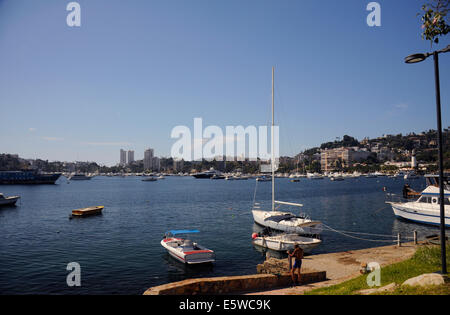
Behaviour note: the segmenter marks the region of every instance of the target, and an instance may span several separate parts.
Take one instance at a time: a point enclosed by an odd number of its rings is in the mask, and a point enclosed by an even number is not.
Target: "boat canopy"
[[[171,230],[167,232],[170,233],[173,235],[182,234],[198,233],[201,231],[197,230]]]
[[[294,218],[298,218],[297,216],[290,214],[283,214],[285,215],[271,216],[269,217],[264,220],[265,221],[273,221],[279,223],[280,221],[293,219]]]
[[[422,195],[432,195],[439,196],[440,192],[439,187],[433,186],[428,186],[422,193]],[[449,196],[450,195],[450,191],[444,189],[444,194],[445,196]]]

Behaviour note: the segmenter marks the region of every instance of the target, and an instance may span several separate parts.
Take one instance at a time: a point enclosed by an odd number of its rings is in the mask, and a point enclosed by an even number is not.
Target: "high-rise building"
[[[129,150],[128,153],[128,163],[129,165],[133,163],[135,161],[134,158],[134,152],[133,150]]]
[[[154,150],[150,148],[144,152],[144,158],[143,162],[144,166],[144,170],[152,170],[153,168],[153,164]]]
[[[120,151],[120,164],[121,166],[125,166],[126,164],[126,151],[122,149]]]
[[[152,170],[157,171],[159,172],[161,168],[160,161],[161,160],[157,157],[153,157],[152,162]]]

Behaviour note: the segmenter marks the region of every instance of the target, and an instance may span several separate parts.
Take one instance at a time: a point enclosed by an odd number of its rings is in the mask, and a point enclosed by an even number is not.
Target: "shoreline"
[[[409,259],[413,256],[417,248],[427,243],[423,242],[416,244],[410,242],[399,245],[392,245],[332,253],[312,255],[306,256],[303,261],[302,274],[304,278],[301,285],[293,287],[290,282],[290,274],[288,273],[289,263],[287,258],[283,259],[270,258],[256,267],[258,273],[251,275],[218,277],[208,278],[194,278],[165,284],[150,288],[144,292],[144,295],[197,295],[232,294],[255,295],[299,295],[314,289],[334,285],[353,278],[360,275],[361,264],[366,264],[370,262],[376,262],[382,267]]]

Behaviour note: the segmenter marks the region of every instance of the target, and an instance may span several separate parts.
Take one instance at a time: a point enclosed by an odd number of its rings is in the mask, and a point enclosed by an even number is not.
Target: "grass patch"
[[[381,287],[394,282],[399,285],[408,279],[426,273],[433,273],[441,270],[441,265],[440,246],[425,246],[418,248],[414,256],[407,260],[381,268]],[[316,289],[305,293],[309,295],[347,295],[358,294],[357,291],[370,288],[366,283],[367,275],[362,275],[358,277],[330,287]],[[410,295],[427,294],[450,294],[450,286],[447,282],[445,285],[432,287],[401,287],[392,292],[384,293],[385,294]],[[447,262],[450,262],[450,245],[447,243],[446,252]]]

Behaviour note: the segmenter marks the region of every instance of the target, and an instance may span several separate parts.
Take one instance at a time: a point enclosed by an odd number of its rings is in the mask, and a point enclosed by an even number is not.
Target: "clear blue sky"
[[[430,51],[430,43],[421,39],[420,18],[416,16],[425,0],[380,1],[382,13],[381,27],[369,28],[366,23],[368,0],[325,1],[307,0],[129,0],[80,0],[82,24],[80,28],[69,28],[66,23],[68,0],[0,0],[0,152],[16,153],[23,157],[65,161],[88,160],[110,165],[119,162],[119,148],[134,149],[136,158],[142,158],[144,149],[151,146],[159,156],[168,156],[174,140],[170,138],[170,131],[177,125],[193,126],[194,117],[202,117],[205,125],[264,125],[270,121],[271,67],[276,66],[276,121],[280,125],[281,155],[290,155],[346,134],[359,138],[420,131],[436,128],[433,59],[414,65],[403,64],[404,57],[412,53]],[[449,104],[450,100],[450,54],[441,56],[441,77],[443,126],[450,124]],[[447,36],[436,48],[441,48],[450,43]]]

